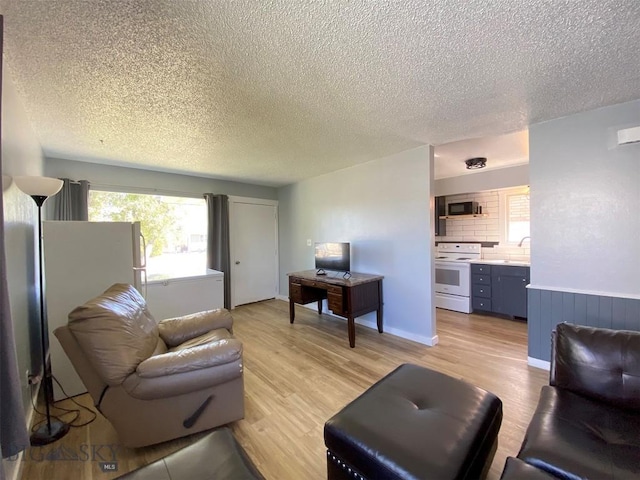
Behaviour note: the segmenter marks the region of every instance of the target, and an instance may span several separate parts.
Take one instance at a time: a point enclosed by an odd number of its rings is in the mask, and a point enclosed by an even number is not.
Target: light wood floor
[[[297,306],[295,325],[288,324],[288,302],[271,300],[237,308],[234,313],[234,333],[244,343],[246,417],[232,425],[233,432],[265,477],[274,480],[326,478],[323,426],[326,420],[375,382],[402,363],[407,362],[430,367],[455,377],[464,379],[498,395],[503,401],[504,417],[499,436],[499,446],[489,476],[492,480],[499,478],[507,455],[516,455],[537,402],[540,389],[547,381],[547,372],[527,366],[526,326],[524,322],[438,310],[437,329],[441,344],[431,348],[361,326],[356,326],[356,348],[349,349],[345,322],[328,316],[320,317],[312,310]],[[96,421],[85,427],[75,428],[64,438],[50,445],[26,451],[21,479],[106,479],[110,479],[153,461],[194,441],[199,435],[136,450],[118,446],[117,437],[108,422],[99,415]],[[118,473],[102,473],[99,462],[116,460]],[[89,406],[92,400],[85,394],[76,399]]]

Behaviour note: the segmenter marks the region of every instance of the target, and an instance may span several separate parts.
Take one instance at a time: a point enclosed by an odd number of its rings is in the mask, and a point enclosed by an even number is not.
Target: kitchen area
[[[525,131],[496,137],[461,141],[436,147],[435,248],[435,307],[465,313],[477,313],[503,316],[508,318],[527,320],[527,286],[530,281],[530,241],[528,167],[528,137]],[[493,163],[494,169],[484,169],[488,163]],[[471,156],[480,151],[484,157]],[[452,176],[442,177],[443,172]]]

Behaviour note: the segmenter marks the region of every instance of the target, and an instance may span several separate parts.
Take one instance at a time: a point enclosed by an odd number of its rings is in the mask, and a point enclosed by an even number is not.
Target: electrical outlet
[[[311,247],[310,246],[312,245],[312,241],[311,239],[307,239],[307,246]]]

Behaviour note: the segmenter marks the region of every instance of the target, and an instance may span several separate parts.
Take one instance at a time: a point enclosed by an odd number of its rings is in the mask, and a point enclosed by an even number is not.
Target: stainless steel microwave
[[[474,214],[478,213],[478,202],[472,201],[465,201],[467,202],[448,203],[448,215],[465,215]]]

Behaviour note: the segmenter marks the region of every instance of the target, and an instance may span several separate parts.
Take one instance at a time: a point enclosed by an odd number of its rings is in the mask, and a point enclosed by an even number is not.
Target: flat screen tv
[[[343,272],[350,272],[350,244],[345,242],[338,243],[334,242],[332,243],[315,243],[315,267],[318,274],[323,274],[327,270]]]

